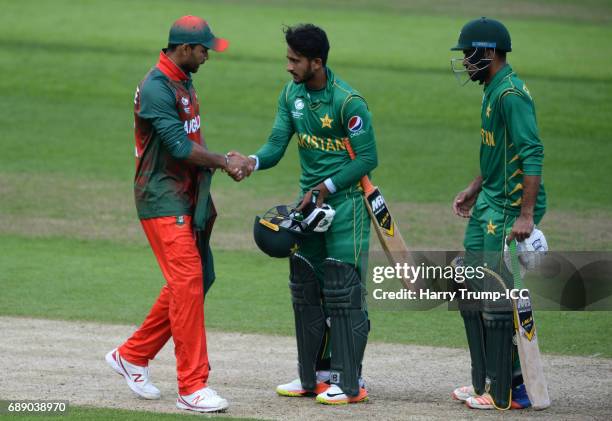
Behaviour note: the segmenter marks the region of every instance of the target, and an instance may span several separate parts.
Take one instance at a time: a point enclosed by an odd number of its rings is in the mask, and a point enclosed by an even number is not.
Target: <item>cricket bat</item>
[[[365,204],[380,243],[389,262],[394,266],[396,263],[414,265],[413,258],[385,201],[381,193],[378,188],[372,184],[367,175],[361,178],[360,184],[365,194]],[[344,143],[350,157],[353,161],[356,156],[352,148],[349,140],[345,138]],[[409,284],[403,279],[405,286],[410,289],[415,289],[416,283]]]
[[[527,298],[513,299],[514,321],[517,340],[517,346],[522,369],[522,373],[526,388],[527,393],[534,409],[539,410],[544,409],[549,407],[551,403],[548,391],[548,387],[544,374],[542,362],[539,348],[536,327],[532,310],[531,301],[527,291]],[[510,252],[512,271],[515,289],[523,289],[517,251],[516,241],[512,241],[509,246]]]

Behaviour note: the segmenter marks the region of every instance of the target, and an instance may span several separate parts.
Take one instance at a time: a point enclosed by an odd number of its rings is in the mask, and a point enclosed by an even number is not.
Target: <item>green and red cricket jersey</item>
[[[327,83],[324,89],[316,91],[307,89],[304,83],[298,84],[291,81],[281,91],[278,101],[278,108],[272,131],[266,143],[256,153],[258,161],[258,169],[267,169],[277,164],[284,154],[291,138],[296,134],[301,167],[300,188],[304,191],[308,190],[327,179],[331,179],[337,193],[357,184],[362,176],[374,169],[377,164],[377,157],[374,131],[371,122],[371,116],[364,98],[346,83],[335,76],[331,69],[327,68]],[[351,161],[344,144],[344,139],[349,139],[357,158]]]
[[[193,211],[198,179],[198,168],[184,161],[189,155],[193,146],[193,142],[201,144],[199,104],[190,75],[185,73],[161,51],[157,64],[147,74],[137,88],[134,101],[136,172],[134,182],[134,189],[137,211],[140,219],[168,216],[191,215]]]
[[[485,86],[481,114],[481,133],[480,166],[482,178],[482,195],[487,204],[496,211],[508,215],[518,216],[521,210],[524,175],[542,175],[543,159],[543,146],[539,137],[534,104],[527,86],[513,71],[509,64],[498,71],[489,84]],[[533,213],[540,216],[544,214],[546,209],[546,192],[541,183]]]

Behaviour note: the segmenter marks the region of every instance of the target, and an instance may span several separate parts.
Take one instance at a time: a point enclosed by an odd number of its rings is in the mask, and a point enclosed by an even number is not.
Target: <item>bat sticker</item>
[[[517,301],[518,324],[519,322],[521,330],[526,337],[529,341],[531,341],[535,332],[535,327],[530,299],[528,298],[524,299],[522,298]]]
[[[367,198],[378,225],[383,229],[386,235],[393,237],[394,235],[394,224],[390,213],[387,207],[383,197],[377,189],[372,193]]]

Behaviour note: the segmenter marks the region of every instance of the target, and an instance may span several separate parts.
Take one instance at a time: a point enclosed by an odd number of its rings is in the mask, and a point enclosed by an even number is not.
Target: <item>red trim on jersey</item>
[[[190,79],[165,53],[165,52],[161,50],[159,60],[156,66],[159,70],[172,80],[177,81],[182,81]]]

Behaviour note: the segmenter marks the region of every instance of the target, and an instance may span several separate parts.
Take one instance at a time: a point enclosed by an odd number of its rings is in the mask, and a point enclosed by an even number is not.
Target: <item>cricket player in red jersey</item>
[[[209,370],[203,308],[205,290],[215,278],[208,241],[216,213],[209,192],[212,173],[218,168],[226,171],[237,181],[251,173],[246,159],[237,153],[219,154],[208,151],[201,135],[199,105],[191,77],[208,58],[209,49],[220,52],[227,48],[228,41],[214,36],[207,22],[196,16],[184,16],[176,21],[170,30],[168,45],[160,54],[158,63],[151,69],[137,88],[134,103],[136,151],[135,199],[139,218],[166,281],[157,300],[142,324],[125,343],[106,354],[106,360],[113,369],[124,377],[131,390],[144,399],[160,399],[160,391],[150,382],[148,365],[169,339],[173,338],[177,363],[178,397],[177,408],[202,412],[222,411],[228,407],[228,402],[207,385]]]

